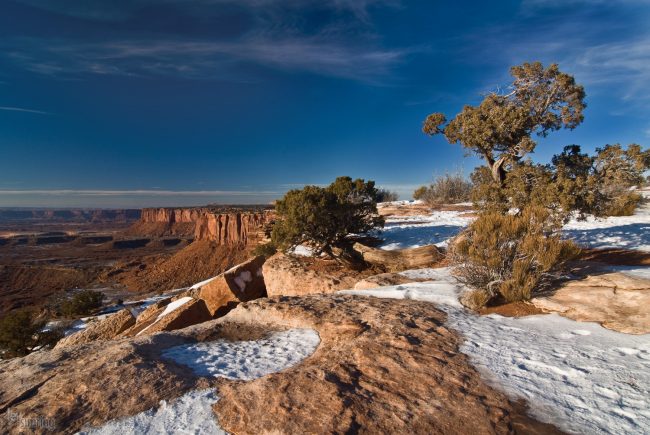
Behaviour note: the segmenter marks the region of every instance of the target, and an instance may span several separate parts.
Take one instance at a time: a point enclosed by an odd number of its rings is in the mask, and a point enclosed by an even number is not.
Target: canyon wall
[[[205,240],[215,242],[221,245],[248,244],[253,242],[263,240],[273,219],[273,211],[259,209],[255,210],[226,208],[222,209],[214,208],[149,208],[143,209],[140,221],[132,227],[131,232],[143,234],[161,236],[168,235],[193,236],[194,240]]]

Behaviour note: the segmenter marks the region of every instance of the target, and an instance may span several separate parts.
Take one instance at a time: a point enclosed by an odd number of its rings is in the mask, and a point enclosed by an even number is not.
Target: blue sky
[[[452,117],[466,104],[478,104],[482,94],[509,82],[508,67],[526,61],[556,62],[587,88],[586,121],[574,131],[556,133],[541,141],[533,158],[545,162],[566,144],[577,143],[590,150],[608,143],[650,143],[650,0],[403,1],[395,0],[3,0],[0,15],[0,206],[50,206],[125,207],[268,202],[294,186],[327,183],[340,174],[370,179],[407,197],[414,188],[449,170],[471,171],[480,161],[464,157],[461,147],[421,134],[420,125],[428,113],[441,111]]]

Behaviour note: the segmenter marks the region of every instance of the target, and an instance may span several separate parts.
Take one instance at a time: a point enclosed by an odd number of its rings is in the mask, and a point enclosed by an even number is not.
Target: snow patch
[[[296,364],[313,353],[321,342],[317,332],[311,329],[291,329],[274,333],[260,340],[252,341],[237,341],[233,342],[222,340],[177,346],[163,351],[163,356],[189,367],[201,376],[225,377],[230,379],[251,380],[286,369]],[[158,408],[148,410],[134,416],[110,422],[101,427],[79,433],[86,434],[143,433],[168,434],[223,434],[227,433],[219,426],[211,407],[219,400],[214,389],[192,391],[171,402],[161,401]]]
[[[313,353],[320,343],[320,338],[317,332],[311,329],[291,329],[286,331],[276,332],[262,339],[254,341],[229,341],[221,340],[176,346],[163,352],[163,357],[171,359],[178,363],[190,367],[197,375],[204,376],[225,377],[231,379],[237,379],[250,380],[283,370],[296,364]]]
[[[302,256],[307,257],[312,257],[314,253],[313,249],[307,246],[303,245],[297,245],[292,251],[294,255]]]
[[[238,276],[234,278],[234,280],[236,284],[242,292],[244,291],[246,287],[246,283],[251,282],[252,280],[252,275],[250,271],[242,271]]]
[[[392,250],[419,247],[432,244],[441,247],[447,246],[449,240],[455,236],[471,222],[474,218],[463,216],[464,212],[454,211],[437,211],[429,215],[425,215],[398,217],[392,217],[386,220],[386,224],[381,234],[384,241],[380,248],[387,250]]]
[[[80,432],[80,434],[96,434],[100,435],[148,433],[153,434],[227,434],[219,427],[211,407],[219,399],[213,389],[192,391],[171,402],[161,401],[158,408],[149,410],[132,417],[110,422],[99,428]]]

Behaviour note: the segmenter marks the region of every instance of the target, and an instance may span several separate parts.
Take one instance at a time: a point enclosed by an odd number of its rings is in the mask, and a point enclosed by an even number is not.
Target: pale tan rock
[[[147,322],[151,320],[160,313],[162,309],[169,304],[172,300],[172,298],[165,298],[150,305],[146,308],[137,316],[136,320],[136,324],[141,324]]]
[[[203,300],[212,316],[220,316],[226,313],[240,302],[248,301],[267,296],[266,289],[262,268],[265,261],[265,257],[259,256],[236,266],[218,276],[199,288],[198,293],[198,298]]]
[[[390,271],[395,272],[425,267],[430,267],[439,262],[444,258],[444,254],[434,245],[429,245],[416,248],[412,248],[397,250],[385,250],[374,248],[357,243],[352,248],[360,253],[364,261],[371,264],[384,267]]]
[[[254,434],[315,434],[319,433],[406,434],[468,434],[559,433],[550,426],[537,427],[540,431],[534,433],[531,420],[518,415],[503,394],[488,387],[458,348],[463,341],[461,337],[444,326],[445,315],[430,304],[414,301],[403,301],[336,295],[309,295],[305,296],[263,299],[240,305],[223,320],[257,324],[266,323],[271,327],[312,328],[320,335],[321,343],[314,354],[295,367],[248,382],[226,381],[219,388],[219,400],[214,406],[221,427],[229,433]]]
[[[371,289],[380,287],[396,285],[419,281],[418,280],[410,279],[404,276],[397,273],[385,273],[371,276],[363,279],[359,281],[354,285],[354,289],[358,290]]]
[[[169,331],[186,328],[186,327],[205,322],[212,319],[212,317],[204,301],[199,299],[193,299],[159,318],[137,334],[138,335],[150,335],[162,331]]]
[[[359,273],[342,267],[320,268],[309,267],[315,262],[326,263],[322,260],[308,259],[278,253],[267,260],[262,268],[268,296],[286,295],[290,296],[320,293],[330,293],[345,289],[352,289],[361,278]]]
[[[598,275],[593,275],[580,280],[569,281],[551,294],[535,298],[531,302],[537,307],[546,311],[557,312],[563,316],[579,321],[588,321],[601,323],[604,327],[620,332],[632,334],[643,334],[650,333],[650,280],[641,279],[628,276],[623,273],[606,273]]]
[[[136,323],[135,319],[131,312],[127,309],[123,309],[114,314],[109,316],[102,320],[90,322],[85,329],[65,337],[56,344],[56,348],[59,348],[92,342],[93,341],[110,340],[116,337]]]
[[[215,387],[219,398],[216,409],[219,424],[229,433],[429,433],[466,434],[555,433],[550,426],[531,433],[534,423],[509,402],[504,394],[486,384],[459,348],[464,338],[444,326],[446,316],[432,304],[408,300],[390,300],[342,295],[310,295],[305,297],[262,299],[242,304],[225,317],[172,332],[37,352],[22,358],[0,361],[0,416],[5,417],[7,409],[23,418],[40,418],[52,423],[52,427],[35,427],[29,433],[72,433],[159,407],[161,399],[170,402],[191,390]],[[220,338],[235,340],[255,340],[276,329],[293,327],[314,328],[322,339],[315,353],[295,366],[250,382],[201,378],[161,355],[170,347],[189,342],[203,342]],[[25,428],[6,418],[0,418],[0,433],[25,433]]]

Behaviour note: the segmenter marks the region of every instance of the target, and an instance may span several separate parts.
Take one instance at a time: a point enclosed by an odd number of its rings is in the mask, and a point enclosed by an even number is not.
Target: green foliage
[[[552,218],[551,212],[541,207],[529,207],[517,215],[492,212],[483,212],[459,238],[452,248],[452,259],[455,265],[454,273],[461,282],[476,290],[482,290],[484,294],[477,293],[474,303],[482,299],[484,303],[499,297],[508,302],[530,299],[534,291],[544,285],[553,274],[568,260],[576,256],[579,249],[570,241],[562,240],[558,233],[560,227]]]
[[[390,202],[399,200],[399,196],[396,192],[390,191],[386,189],[379,189],[377,192],[377,197],[376,201],[379,203],[380,202]]]
[[[72,317],[91,314],[95,310],[101,307],[104,298],[104,294],[100,292],[92,290],[83,290],[78,292],[77,292],[71,297],[60,303],[59,310],[61,314],[67,317]]]
[[[253,251],[253,255],[258,256],[270,257],[276,253],[277,249],[273,243],[269,242],[270,243],[261,244],[256,246]]]
[[[566,220],[573,211],[582,216],[589,213],[598,216],[615,216],[632,214],[642,198],[639,194],[630,189],[643,183],[643,173],[647,168],[646,157],[650,151],[642,151],[639,146],[634,144],[625,149],[618,145],[608,145],[601,149],[593,157],[583,153],[578,145],[571,145],[564,148],[563,152],[552,157],[552,165],[539,165],[526,160],[513,165],[502,183],[495,181],[486,167],[477,167],[472,175],[473,184],[472,199],[477,209],[485,211],[505,212],[514,209],[520,210],[530,206],[541,206],[550,210],[557,219]]]
[[[340,177],[327,187],[307,186],[302,189],[290,190],[276,205],[278,219],[272,230],[272,243],[280,249],[287,250],[305,242],[314,248],[316,255],[324,252],[334,258],[332,247],[347,248],[346,237],[350,234],[362,234],[384,225],[384,220],[377,212],[377,199],[378,193],[373,181],[366,182],[361,179],[353,180],[349,177]]]
[[[436,178],[430,185],[419,187],[413,194],[414,199],[421,200],[427,204],[433,206],[441,204],[451,204],[469,201],[472,188],[472,184],[465,178],[461,172],[451,174],[448,173],[443,176]]]
[[[639,145],[631,144],[625,149],[619,144],[615,144],[596,149],[596,155],[594,159],[591,179],[593,188],[596,193],[596,199],[592,212],[598,216],[612,216],[631,215],[643,198],[638,193],[631,191],[632,187],[642,185],[644,172],[650,168],[650,150],[643,151]]]
[[[45,321],[36,320],[32,312],[25,310],[16,310],[8,313],[0,319],[0,354],[2,358],[12,358],[26,355],[36,347],[47,346],[52,346],[63,337],[63,332],[57,329],[46,331],[42,331],[45,325]]]
[[[507,94],[491,93],[477,106],[466,105],[460,113],[448,123],[445,116],[439,112],[429,115],[424,122],[423,131],[428,135],[443,134],[450,143],[459,143],[469,151],[484,158],[494,180],[500,183],[504,182],[507,171],[529,153],[533,152],[536,146],[533,135],[545,137],[551,132],[564,128],[573,129],[583,121],[583,111],[586,106],[584,101],[585,93],[583,87],[577,84],[572,76],[560,71],[557,64],[553,64],[546,68],[539,62],[534,62],[512,67],[510,72],[514,79]]]

